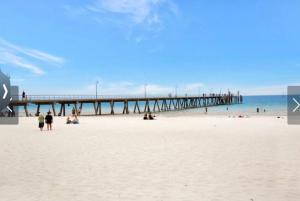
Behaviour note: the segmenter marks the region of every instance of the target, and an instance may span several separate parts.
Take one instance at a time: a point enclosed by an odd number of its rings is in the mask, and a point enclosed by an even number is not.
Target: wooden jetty
[[[107,97],[85,96],[28,96],[24,99],[20,98],[16,101],[11,101],[11,107],[23,107],[27,117],[31,115],[28,110],[29,105],[36,105],[36,111],[35,115],[39,114],[41,106],[46,105],[50,106],[51,109],[54,116],[66,116],[66,106],[73,105],[75,110],[77,114],[81,114],[84,104],[92,104],[94,109],[93,115],[102,115],[102,105],[106,103],[110,105],[110,113],[108,114],[115,115],[115,103],[123,103],[123,109],[122,114],[129,114],[131,109],[131,112],[135,113],[156,112],[160,112],[182,110],[205,107],[209,107],[223,105],[239,104],[243,102],[243,98],[240,94],[234,95],[229,93],[227,94],[210,94],[208,95],[204,94],[200,96],[156,97]],[[130,103],[135,107],[129,109],[129,103]],[[57,105],[60,107],[59,111],[56,111]]]

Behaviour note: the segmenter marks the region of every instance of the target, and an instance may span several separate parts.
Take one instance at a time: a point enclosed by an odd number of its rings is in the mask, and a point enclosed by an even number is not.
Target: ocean
[[[267,96],[244,96],[243,104],[224,105],[213,107],[208,108],[208,114],[219,115],[240,115],[244,116],[251,115],[258,115],[281,116],[287,116],[287,96],[283,95],[269,95]],[[178,112],[179,116],[181,114],[205,114],[204,108],[195,108],[197,109],[192,109]],[[259,108],[259,113],[257,113],[257,108]]]
[[[287,107],[287,96],[283,95],[273,95],[271,96],[244,96],[243,104],[226,105],[210,107],[208,109],[208,114],[219,115],[257,115],[256,109],[259,108],[260,112],[259,115],[286,115]],[[177,111],[161,112],[160,114],[169,116],[176,115],[191,115],[204,114],[204,108],[197,108],[193,109],[183,110]],[[94,109],[92,104],[84,104],[83,106],[82,115],[94,115]],[[115,114],[121,114],[123,109],[123,103],[115,103]],[[110,107],[108,103],[104,103],[102,106],[102,114],[110,114]],[[29,105],[28,109],[30,114],[33,115],[36,113],[36,105]],[[47,106],[41,106],[40,111],[43,113],[45,113],[51,109],[51,106],[45,105]],[[73,105],[68,105],[70,106],[66,106],[66,110],[67,115],[70,115],[73,107]],[[25,116],[24,108],[20,106],[19,111],[19,116]],[[134,103],[129,103],[129,110],[131,114],[133,113]],[[141,111],[144,109],[144,102],[139,103]],[[59,111],[61,106],[57,105],[55,107],[57,114]],[[151,103],[149,108],[153,108],[153,103]]]

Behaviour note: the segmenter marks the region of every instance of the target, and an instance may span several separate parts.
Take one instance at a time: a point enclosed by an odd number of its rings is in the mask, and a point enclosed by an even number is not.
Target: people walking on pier
[[[39,125],[39,127],[40,131],[43,131],[45,118],[44,117],[40,112],[39,115],[38,119]]]
[[[47,126],[47,130],[50,131],[48,130],[52,130],[53,118],[53,116],[52,116],[50,111],[49,111],[46,116],[45,118]]]
[[[22,93],[22,100],[25,100],[26,98],[26,94],[24,90]]]

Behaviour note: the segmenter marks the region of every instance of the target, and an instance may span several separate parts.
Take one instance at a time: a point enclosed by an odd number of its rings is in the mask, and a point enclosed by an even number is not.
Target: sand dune
[[[171,201],[193,201],[197,200],[212,201],[248,201],[252,198],[256,201],[300,201],[300,139],[299,126],[288,126],[285,119],[277,119],[273,117],[234,118],[222,117],[160,117],[155,121],[142,121],[140,116],[133,116],[127,117],[82,117],[79,125],[64,125],[65,119],[55,118],[54,132],[40,132],[37,128],[37,122],[35,118],[21,118],[19,126],[0,126],[1,130],[0,139],[1,146],[0,157],[0,201],[67,201],[99,200],[112,201],[120,200]]]

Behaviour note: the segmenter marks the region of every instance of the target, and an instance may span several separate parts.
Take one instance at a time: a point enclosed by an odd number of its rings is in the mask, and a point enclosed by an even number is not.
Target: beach
[[[206,115],[176,116],[158,115],[157,120],[151,121],[142,121],[142,115],[122,116],[80,117],[80,125],[65,125],[65,118],[54,117],[54,130],[39,132],[38,123],[36,117],[20,118],[19,126],[7,126],[1,125],[0,143],[0,201],[67,201],[97,200],[114,201],[118,200],[157,201],[193,201],[197,200],[210,201],[248,201],[252,199],[256,201],[300,201],[300,141],[299,126],[288,126],[286,116],[279,118],[275,116],[252,116],[246,118]]]

